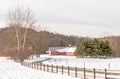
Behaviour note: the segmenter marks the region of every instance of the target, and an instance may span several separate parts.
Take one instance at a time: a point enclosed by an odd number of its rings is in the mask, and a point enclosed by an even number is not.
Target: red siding
[[[69,56],[74,56],[74,52],[66,52],[66,55]]]
[[[63,55],[70,56],[74,56],[74,52],[55,52],[47,51],[49,55]]]
[[[45,52],[48,53],[50,55],[63,55],[70,56],[74,56],[74,52],[56,52],[58,51],[54,52],[53,53],[50,49],[47,51]]]

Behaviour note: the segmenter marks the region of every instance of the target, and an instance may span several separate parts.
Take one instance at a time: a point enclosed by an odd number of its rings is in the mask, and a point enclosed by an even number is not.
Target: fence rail
[[[89,79],[87,78],[91,77],[89,78],[96,79],[100,78],[105,79],[118,79],[116,78],[110,78],[112,75],[112,77],[115,76],[120,76],[120,71],[114,70],[101,69],[97,69],[93,68],[94,69],[84,68],[73,67],[67,66],[62,66],[54,65],[44,64],[40,62],[36,62],[32,63],[28,62],[23,62],[22,65],[26,66],[33,69],[41,70],[53,73],[59,73],[70,76],[78,78],[76,77],[80,78],[85,79]]]

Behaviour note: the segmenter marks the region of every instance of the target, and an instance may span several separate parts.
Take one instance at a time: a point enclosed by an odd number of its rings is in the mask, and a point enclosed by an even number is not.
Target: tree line
[[[19,54],[17,51],[18,47],[17,49],[17,42],[15,34],[14,27],[5,27],[7,28],[2,28],[0,31],[0,55],[5,55],[10,56],[14,58],[18,57],[19,55],[21,59],[24,59],[30,56],[31,55],[35,55],[39,56],[41,54],[46,53],[46,49],[47,51],[49,47],[64,46],[69,46],[70,44],[74,46],[76,46],[78,42],[81,39],[75,36],[68,36],[60,34],[52,33],[51,33],[47,31],[40,31],[38,32],[33,29],[29,28],[28,30],[27,39],[26,37],[26,42],[25,46],[24,51]],[[25,28],[21,27],[20,26],[21,36],[22,38],[22,31],[25,31]]]

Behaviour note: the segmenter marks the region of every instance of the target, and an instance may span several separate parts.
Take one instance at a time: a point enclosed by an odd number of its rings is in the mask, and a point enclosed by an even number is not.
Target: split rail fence
[[[98,79],[98,78],[105,79],[118,79],[116,78],[109,78],[112,76],[120,76],[120,71],[114,70],[101,69],[97,69],[93,68],[95,69],[84,68],[72,67],[68,66],[64,66],[52,65],[44,64],[41,62],[36,62],[32,63],[28,62],[23,62],[22,65],[26,66],[33,69],[41,70],[53,73],[59,73],[70,76],[83,79],[89,79],[87,78]]]

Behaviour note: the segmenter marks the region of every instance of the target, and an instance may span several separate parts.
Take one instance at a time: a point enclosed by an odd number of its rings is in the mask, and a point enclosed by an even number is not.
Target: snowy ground
[[[32,61],[32,59],[29,59],[24,61],[31,62],[32,62],[44,60],[48,58],[50,58],[50,60],[44,61],[42,63],[51,65],[52,64],[56,66],[56,65],[61,66],[63,65],[64,66],[76,67],[81,68],[85,68],[83,67],[93,69],[93,68],[98,69],[104,69],[102,70],[107,69],[109,73],[110,70],[110,73],[116,73],[120,74],[120,58],[103,59],[95,58],[77,58],[74,56],[52,56],[46,55],[42,55],[39,57],[38,58],[34,57]],[[118,75],[107,75],[107,77],[116,79],[120,79],[120,76]],[[89,79],[94,79],[92,78],[91,78]],[[89,72],[88,74],[90,74]],[[98,75],[100,75],[99,73]]]
[[[18,63],[14,62],[15,61],[9,60],[7,59],[2,57],[1,59],[0,57],[0,79],[76,79],[78,78],[69,77],[64,75],[51,73],[46,72],[42,71],[40,71],[32,69],[22,66]]]
[[[59,74],[54,73],[46,72],[38,70],[33,69],[26,67],[20,65],[20,64],[8,59],[1,57],[0,60],[0,79],[77,79],[79,78],[70,77],[66,75],[62,75],[58,73]],[[113,59],[98,59],[86,58],[82,58],[76,59],[76,57],[72,56],[74,57],[68,56],[69,57],[65,56],[55,56],[41,55],[41,57],[40,58],[36,58],[36,56],[33,60],[29,59],[31,60],[27,60],[25,61],[33,62],[46,59],[47,58],[52,58],[52,59],[45,61],[42,63],[50,64],[65,65],[74,66],[81,67],[85,66],[83,67],[93,67],[91,68],[95,67],[101,69],[101,68],[105,68],[105,67],[107,68],[120,70],[119,67],[120,69],[120,60],[119,58]],[[117,79],[120,79],[120,77],[117,77]],[[110,67],[109,65],[108,63],[110,63]],[[116,79],[116,77],[114,78]]]
[[[45,59],[46,58],[53,58],[50,60],[42,62],[46,64],[60,65],[61,67],[61,65],[66,66],[76,67],[83,68],[83,67],[88,68],[92,68],[103,69],[107,69],[120,70],[120,58],[106,59],[91,58],[77,58],[74,56],[53,56],[45,55],[41,55],[40,58],[36,58],[36,56],[33,60],[29,60],[29,62],[40,61]],[[28,61],[27,59],[26,61]]]

